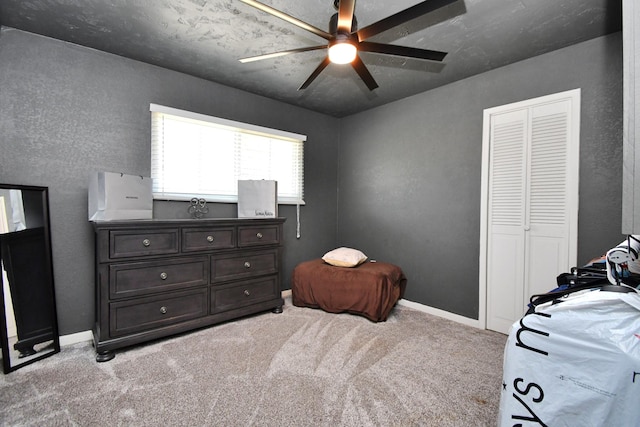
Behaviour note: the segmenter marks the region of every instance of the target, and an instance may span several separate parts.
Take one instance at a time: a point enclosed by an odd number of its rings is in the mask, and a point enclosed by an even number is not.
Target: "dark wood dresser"
[[[281,296],[281,263],[283,218],[270,219],[154,220],[116,221],[99,221],[93,223],[96,235],[96,319],[93,333],[97,361],[102,362],[113,358],[115,349],[268,310],[280,313],[284,302]]]

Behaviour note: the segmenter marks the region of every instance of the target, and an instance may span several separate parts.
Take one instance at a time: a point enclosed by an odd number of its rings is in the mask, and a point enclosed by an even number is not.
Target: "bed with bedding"
[[[343,267],[331,265],[321,258],[299,263],[292,272],[292,301],[295,306],[302,307],[319,308],[332,313],[349,313],[363,316],[374,322],[386,321],[391,310],[399,299],[403,297],[407,282],[406,278],[401,268],[395,265],[383,262],[365,262],[353,267]]]

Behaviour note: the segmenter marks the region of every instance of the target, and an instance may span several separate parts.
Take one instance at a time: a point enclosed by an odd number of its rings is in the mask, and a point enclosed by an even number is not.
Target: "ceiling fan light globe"
[[[356,46],[349,42],[343,42],[339,43],[336,43],[329,47],[328,54],[330,61],[335,64],[346,64],[350,63],[355,59],[357,52]]]

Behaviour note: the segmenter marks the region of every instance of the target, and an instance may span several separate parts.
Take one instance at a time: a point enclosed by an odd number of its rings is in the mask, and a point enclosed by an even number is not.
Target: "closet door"
[[[487,328],[505,333],[525,313],[530,295],[547,292],[555,287],[557,274],[568,271],[576,262],[577,246],[578,168],[579,91],[571,91],[572,97],[567,97],[565,93],[494,109],[489,119],[488,189],[483,197],[487,197],[486,252],[486,297]]]
[[[640,3],[636,0],[622,0],[623,72],[623,162],[622,175],[623,179],[622,192],[622,234],[640,234],[640,117],[640,59],[640,8]]]
[[[570,101],[565,101],[533,107],[530,111],[531,134],[529,149],[527,203],[525,226],[525,252],[524,309],[531,295],[547,292],[556,287],[556,277],[561,273],[569,271],[576,262],[575,255],[570,261],[570,253],[576,253],[577,236],[571,241],[572,222],[577,223],[578,186],[578,161],[579,151],[575,149],[575,157],[569,158],[569,152],[572,147],[570,136]],[[576,215],[571,214],[575,208]]]
[[[488,273],[487,305],[488,319],[487,329],[501,331],[508,330],[514,319],[521,315],[524,289],[522,285],[525,269],[525,223],[527,158],[526,154],[528,129],[527,110],[521,110],[493,116],[491,123],[490,178],[489,193],[489,208]]]

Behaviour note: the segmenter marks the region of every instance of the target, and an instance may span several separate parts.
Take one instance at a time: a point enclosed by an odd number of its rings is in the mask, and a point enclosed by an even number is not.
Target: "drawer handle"
[[[250,291],[248,290],[244,290],[244,295],[246,296],[250,296]]]
[[[250,268],[251,266],[250,262],[246,261],[244,264],[245,269],[246,268]]]
[[[214,241],[214,237],[212,235],[208,235],[210,236],[207,236],[206,240],[210,243],[212,243]]]
[[[256,234],[256,236],[258,239],[262,239],[263,238],[263,234],[259,232]]]
[[[162,272],[160,275],[160,277],[162,280],[166,280],[168,276],[166,272]]]
[[[167,308],[164,306],[163,305],[160,309],[160,313],[162,314],[166,314],[167,312]]]
[[[147,247],[150,246],[151,243],[149,239],[144,239],[142,242],[143,246]]]

